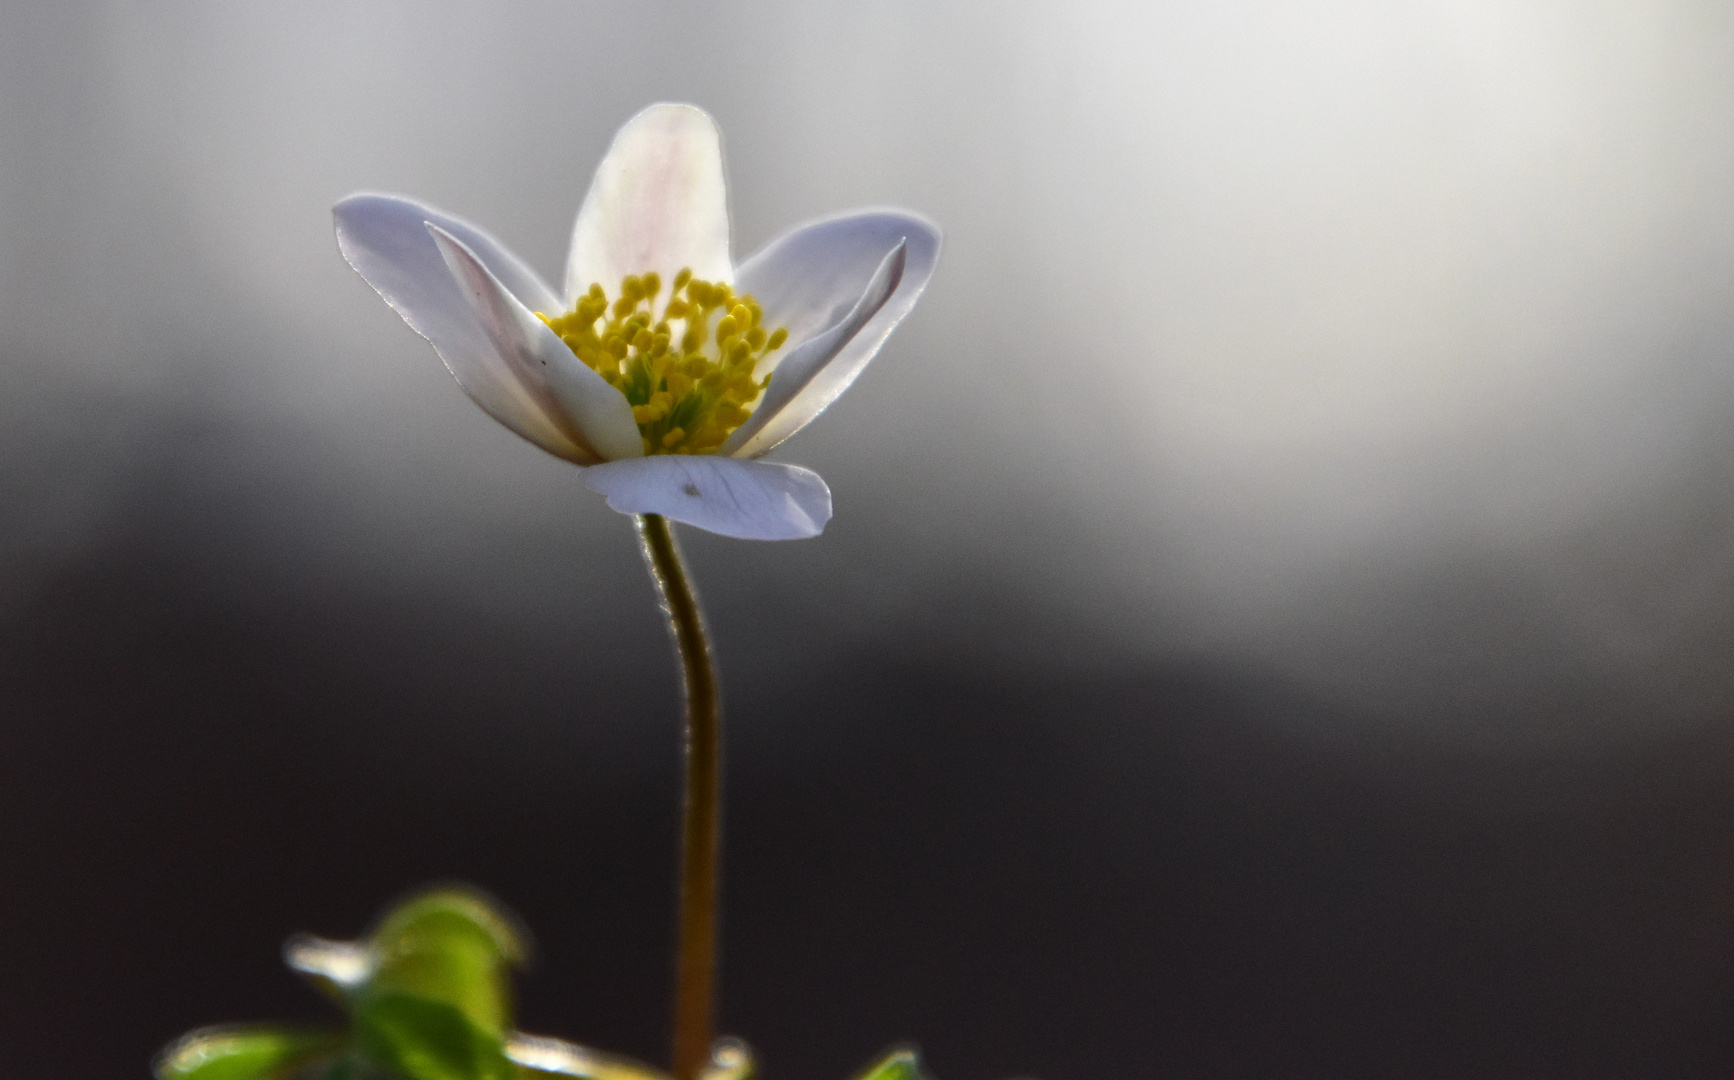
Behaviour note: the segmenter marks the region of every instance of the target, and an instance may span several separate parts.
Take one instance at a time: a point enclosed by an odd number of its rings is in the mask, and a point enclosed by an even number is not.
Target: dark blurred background
[[[724,1026],[755,1043],[769,1078],[844,1079],[894,1039],[919,1041],[940,1080],[1132,1077],[1705,1077],[1734,1075],[1734,9],[1687,2],[914,4],[5,2],[0,16],[0,1074],[140,1078],[159,1044],[205,1022],[323,1015],[277,959],[290,932],[356,936],[389,899],[433,879],[474,881],[523,914],[540,946],[521,988],[523,1027],[661,1060],[666,1027],[679,728],[673,662],[627,520],[466,401],[431,353],[336,255],[328,207],[354,189],[405,191],[484,224],[554,278],[575,208],[615,127],[650,100],[691,99],[715,113],[727,139],[738,254],[808,216],[875,202],[918,208],[946,226],[948,248],[928,296],[851,394],[777,456],[817,468],[833,485],[838,516],[820,540],[764,546],[686,534],[721,651],[730,730]]]

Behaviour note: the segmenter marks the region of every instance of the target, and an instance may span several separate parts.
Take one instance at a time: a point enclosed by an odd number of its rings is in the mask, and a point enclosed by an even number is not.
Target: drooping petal
[[[697,455],[658,455],[594,466],[581,471],[585,484],[607,497],[609,507],[626,514],[654,513],[722,535],[744,539],[779,540],[818,536],[831,516],[831,495],[823,480],[810,470],[786,464]]]
[[[596,173],[575,223],[565,279],[567,307],[595,282],[614,297],[624,276],[656,271],[667,289],[677,271],[689,266],[698,279],[733,282],[729,248],[729,224],[720,138],[715,122],[703,111],[691,105],[663,103],[645,109],[622,126]]]
[[[866,288],[848,313],[830,328],[808,339],[788,352],[776,366],[761,402],[748,419],[730,435],[718,452],[730,456],[756,457],[810,420],[813,414],[784,418],[784,412],[801,391],[813,381],[858,334],[896,290],[905,270],[907,243],[900,241],[882,260]]]
[[[462,243],[499,282],[526,304],[545,305],[544,310],[559,310],[559,301],[532,271],[488,234],[450,215],[405,198],[360,193],[343,200],[334,209],[337,238],[342,255],[414,330],[428,339],[465,392],[490,415],[520,436],[565,459],[582,462],[595,459],[565,433],[546,405],[518,377],[499,352],[449,268],[427,225],[432,223]]]
[[[844,391],[877,352],[896,325],[908,314],[933,274],[941,246],[940,229],[926,218],[899,210],[865,210],[805,224],[773,241],[742,264],[737,275],[737,291],[751,293],[763,307],[765,326],[789,328],[791,345],[778,365],[794,357],[801,343],[838,324],[860,300],[889,252],[901,242],[906,244],[902,276],[883,305],[751,440],[729,451],[736,457],[758,457],[800,429]]]
[[[427,228],[501,360],[569,438],[591,454],[583,464],[642,455],[642,441],[626,398],[574,355],[553,331],[512,295],[464,244],[431,223]]]

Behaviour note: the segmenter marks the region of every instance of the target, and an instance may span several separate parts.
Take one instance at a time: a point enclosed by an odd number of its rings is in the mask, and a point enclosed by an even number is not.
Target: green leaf
[[[927,1075],[921,1067],[916,1053],[912,1050],[901,1049],[891,1053],[861,1074],[857,1080],[928,1080]]]
[[[349,1054],[339,1058],[321,1070],[315,1070],[309,1073],[298,1073],[292,1080],[402,1080],[394,1074],[389,1074],[363,1059],[357,1054]]]
[[[605,1053],[559,1039],[517,1033],[507,1041],[506,1055],[520,1067],[523,1080],[536,1080],[552,1076],[581,1078],[585,1080],[670,1080],[666,1074],[652,1067],[622,1056]]]
[[[153,1064],[153,1071],[158,1080],[277,1080],[312,1064],[318,1057],[339,1054],[346,1040],[340,1033],[266,1025],[209,1027],[191,1032],[164,1049]]]
[[[400,992],[371,990],[358,998],[354,1015],[355,1037],[362,1050],[378,1064],[416,1080],[514,1080],[517,1068],[506,1057],[503,1040],[473,1023],[461,1009],[449,1003]]]
[[[416,896],[389,911],[369,941],[374,962],[365,990],[368,995],[398,993],[447,1004],[458,1010],[472,1025],[501,1042],[511,1029],[512,1005],[508,973],[510,966],[521,963],[526,954],[523,938],[510,918],[481,894],[455,888],[443,888]]]
[[[341,1007],[347,1009],[349,993],[364,983],[371,973],[373,957],[367,946],[349,942],[331,941],[308,934],[297,934],[284,943],[283,958],[288,967],[305,977]]]

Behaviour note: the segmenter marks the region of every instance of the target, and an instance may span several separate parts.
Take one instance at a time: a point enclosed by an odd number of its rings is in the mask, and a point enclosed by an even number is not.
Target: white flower
[[[780,237],[737,266],[733,263],[719,133],[709,115],[690,105],[658,103],[623,126],[597,172],[574,225],[562,297],[493,237],[462,220],[404,197],[355,194],[334,207],[338,244],[345,258],[417,332],[427,337],[468,396],[502,424],[551,453],[583,467],[582,479],[620,513],[661,515],[724,535],[758,540],[817,536],[831,515],[829,489],[815,472],[757,459],[810,422],[853,381],[913,305],[934,270],[940,244],[938,227],[920,216],[897,210],[860,210],[805,224]]]

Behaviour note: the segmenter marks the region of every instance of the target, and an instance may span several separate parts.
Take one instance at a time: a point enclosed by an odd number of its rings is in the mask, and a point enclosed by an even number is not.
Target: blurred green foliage
[[[526,1035],[513,1029],[511,971],[527,959],[527,945],[516,921],[495,902],[475,890],[445,886],[417,894],[388,910],[371,934],[360,942],[335,942],[309,936],[293,937],[285,947],[285,962],[344,1008],[349,1025],[324,1030],[265,1023],[205,1028],[187,1034],[161,1051],[153,1069],[158,1080],[531,1080],[574,1076],[590,1080],[670,1080],[666,1073],[635,1061],[552,1038]],[[737,1039],[719,1039],[703,1080],[754,1080],[756,1071],[750,1050]],[[913,1053],[899,1050],[862,1073],[858,1080],[926,1080]]]

